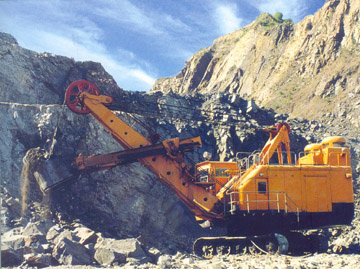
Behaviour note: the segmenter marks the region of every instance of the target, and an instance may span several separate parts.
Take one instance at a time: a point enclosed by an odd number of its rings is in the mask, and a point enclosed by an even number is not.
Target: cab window
[[[227,177],[230,175],[224,171],[230,170],[227,168],[217,168],[216,167],[215,172],[216,177]]]
[[[344,143],[333,143],[333,147],[344,147]]]
[[[266,182],[258,182],[258,193],[261,194],[266,194]]]

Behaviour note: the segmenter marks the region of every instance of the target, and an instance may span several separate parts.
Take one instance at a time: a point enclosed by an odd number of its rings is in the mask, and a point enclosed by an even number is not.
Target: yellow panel
[[[240,210],[256,210],[256,203],[253,202],[256,201],[255,182],[256,181],[252,179],[248,180],[250,181],[244,182],[239,189],[240,193],[239,195],[239,199],[240,205],[239,203]]]
[[[345,167],[335,167],[331,169],[330,177],[331,181],[331,191],[332,199],[333,203],[353,203],[353,190],[352,177],[350,177],[346,178],[346,174],[351,175],[352,173],[351,168],[349,167],[343,168]]]
[[[269,183],[269,200],[271,200],[270,205],[270,209],[275,210],[284,210],[285,206],[284,205],[284,194],[280,192],[284,192],[284,177],[286,176],[283,171],[282,171],[280,166],[270,166],[269,169],[268,173]],[[278,191],[279,193],[274,193]]]
[[[288,210],[292,212],[298,211],[296,210],[303,211],[305,208],[305,204],[303,201],[303,181],[301,177],[301,173],[300,170],[294,169],[294,171],[289,171],[284,183],[285,183],[285,187],[284,190],[287,195],[287,198]]]
[[[253,201],[261,201],[265,200],[265,195],[257,193],[258,182],[262,180],[268,180],[268,202],[270,210],[286,210],[290,212],[302,211],[315,212],[327,212],[332,211],[332,203],[353,203],[353,193],[351,167],[344,166],[310,165],[290,166],[272,165],[270,166],[259,166],[246,177],[240,186],[239,191],[244,193],[239,197],[242,211],[248,209],[253,210],[264,210],[267,206],[265,202],[257,202],[247,203],[248,200]]]
[[[332,210],[331,196],[330,187],[328,183],[328,178],[325,176],[305,176],[306,194],[307,212],[328,212]]]

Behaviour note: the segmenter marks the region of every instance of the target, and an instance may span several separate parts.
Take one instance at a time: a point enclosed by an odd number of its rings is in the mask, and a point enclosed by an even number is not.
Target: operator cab
[[[200,163],[196,165],[196,179],[195,184],[204,186],[211,192],[215,194],[228,182],[229,178],[238,172],[237,163],[235,162],[228,162],[210,161],[206,161]]]

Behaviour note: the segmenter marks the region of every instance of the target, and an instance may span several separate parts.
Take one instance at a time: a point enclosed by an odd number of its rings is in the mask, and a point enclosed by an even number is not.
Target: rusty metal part
[[[99,91],[96,86],[92,83],[88,81],[84,80],[79,80],[81,81],[76,81],[70,84],[66,90],[65,95],[65,101],[70,110],[78,114],[87,114],[91,112],[89,108],[85,105],[84,100],[84,92],[94,96],[98,96],[98,98],[93,98],[93,102],[101,103],[107,105],[111,104],[113,101],[113,97],[105,95],[99,96]]]
[[[71,83],[66,90],[65,95],[65,97],[66,103],[70,110],[78,114],[86,114],[90,113],[90,111],[84,104],[80,98],[80,94],[83,92],[87,92],[87,93],[99,96],[99,91],[96,86],[92,83],[88,81],[84,80],[80,80]]]
[[[135,162],[139,159],[151,156],[156,159],[156,156],[161,155],[165,155],[168,151],[168,149],[164,147],[164,140],[163,144],[151,145],[112,153],[87,156],[80,155],[71,166],[79,170],[103,170],[108,169],[117,165]],[[200,137],[195,137],[195,138],[179,140],[177,150],[177,154],[193,150],[196,147],[201,147],[201,142]]]

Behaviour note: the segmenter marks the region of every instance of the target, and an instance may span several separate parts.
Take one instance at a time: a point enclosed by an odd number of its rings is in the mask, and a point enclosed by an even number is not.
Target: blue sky
[[[178,73],[183,67],[185,62],[199,49],[210,46],[217,37],[234,31],[250,23],[262,12],[273,14],[278,11],[282,12],[285,18],[290,18],[295,22],[302,20],[306,15],[313,14],[324,4],[325,0],[180,0],[68,0],[0,0],[0,31],[12,34],[22,47],[39,52],[48,52],[73,58],[80,61],[90,60],[102,63],[105,68],[115,79],[119,86],[127,90],[146,91],[150,89],[157,78],[172,76]]]

